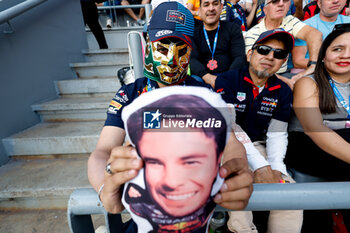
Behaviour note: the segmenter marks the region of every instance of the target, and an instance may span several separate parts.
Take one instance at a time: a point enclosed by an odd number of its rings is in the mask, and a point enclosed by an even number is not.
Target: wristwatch
[[[316,63],[318,62],[314,61],[309,60],[307,64],[307,67],[310,67],[312,65],[316,65]]]

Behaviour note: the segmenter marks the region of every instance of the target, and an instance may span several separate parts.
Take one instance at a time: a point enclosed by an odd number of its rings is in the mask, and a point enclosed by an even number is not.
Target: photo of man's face
[[[124,206],[130,213],[133,220],[137,225],[139,233],[193,232],[204,233],[208,231],[208,222],[216,205],[213,199],[225,180],[218,174],[222,155],[230,129],[232,119],[221,96],[205,88],[193,87],[175,87],[157,89],[144,93],[123,110],[122,117],[126,125],[126,132],[131,144],[136,148],[139,159],[143,161],[144,167],[139,170],[137,176],[124,185],[122,202]]]
[[[139,151],[145,164],[145,177],[146,185],[152,197],[155,201],[167,214],[177,217],[189,215],[204,206],[210,195],[213,182],[216,176],[219,164],[219,159],[216,153],[216,144],[213,138],[207,137],[203,131],[194,131],[192,132],[144,132],[139,143]]]

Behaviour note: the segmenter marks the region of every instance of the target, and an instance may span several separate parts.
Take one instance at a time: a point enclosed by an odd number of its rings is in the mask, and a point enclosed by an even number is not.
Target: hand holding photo
[[[138,154],[145,164],[144,168],[140,170],[139,175],[125,185],[123,196],[123,205],[131,213],[133,220],[138,224],[138,232],[206,232],[207,224],[215,207],[213,198],[223,184],[223,180],[218,174],[223,152],[231,127],[231,114],[221,96],[205,88],[195,87],[169,87],[165,89],[157,89],[142,95],[124,109],[122,116],[123,120],[126,124],[126,131],[132,145],[136,147]]]

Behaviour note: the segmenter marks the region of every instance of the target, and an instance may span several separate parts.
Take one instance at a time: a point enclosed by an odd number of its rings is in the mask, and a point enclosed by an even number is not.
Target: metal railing
[[[145,8],[145,18],[147,23],[149,20],[150,14],[152,9],[151,4],[142,4],[124,5],[114,5],[110,3],[110,5],[108,6],[97,6],[98,10],[114,10],[114,13],[116,16],[117,14],[115,10],[118,9],[124,9],[133,8],[131,9]]]
[[[46,1],[48,0],[28,0],[26,1],[25,1],[16,5],[5,10],[0,12],[0,25],[4,23],[7,23],[10,29],[10,30],[5,31],[5,33],[12,33],[13,31],[13,29],[9,21],[10,20],[37,6]]]
[[[325,209],[350,209],[350,182],[324,182],[322,183],[304,183],[282,184],[254,184],[254,190],[247,206],[244,210],[298,210],[302,209],[306,210]],[[95,191],[92,189],[76,189],[71,195],[68,204],[68,220],[71,233],[93,233],[94,229],[91,217],[92,214],[104,214],[107,230],[108,231],[111,229],[121,229],[120,225],[122,224],[120,214],[116,215],[112,215],[107,213],[102,206]],[[228,210],[218,206],[215,211]]]

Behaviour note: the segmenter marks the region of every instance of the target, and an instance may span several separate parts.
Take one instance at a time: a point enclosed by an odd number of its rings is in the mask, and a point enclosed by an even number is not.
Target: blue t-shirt
[[[346,23],[350,23],[350,17],[339,14],[335,22],[328,22],[321,20],[319,14],[316,14],[316,15],[304,21],[304,23],[322,32],[322,36],[323,40],[332,32],[334,25],[339,24]],[[295,42],[295,46],[307,46],[306,41],[300,39],[296,39]],[[305,58],[309,58],[309,54],[307,51]]]

